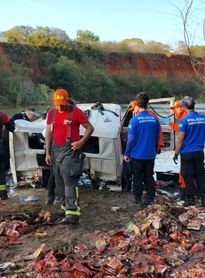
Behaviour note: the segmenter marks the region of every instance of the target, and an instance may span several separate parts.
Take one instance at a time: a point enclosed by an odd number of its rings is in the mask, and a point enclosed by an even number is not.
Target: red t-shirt
[[[57,111],[56,109],[55,116],[52,123],[52,114],[55,112],[51,112],[55,109],[50,109],[48,113],[47,122],[48,125],[52,124],[53,126],[53,143],[56,144],[61,145],[66,143],[67,134],[68,130],[67,124],[65,124],[65,121],[69,120],[68,119],[68,110],[61,112]],[[72,112],[71,129],[71,142],[74,142],[79,140],[80,139],[79,130],[79,126],[88,122],[88,119],[84,112],[81,110],[76,106],[75,105]]]

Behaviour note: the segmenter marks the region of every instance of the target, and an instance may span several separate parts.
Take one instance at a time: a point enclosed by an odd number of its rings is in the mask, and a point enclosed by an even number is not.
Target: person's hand
[[[123,158],[125,162],[130,162],[130,157],[129,157],[125,155]]]
[[[46,154],[46,156],[45,161],[47,165],[52,165],[52,159],[50,154]]]
[[[81,141],[79,140],[80,141],[72,142],[71,145],[71,149],[74,151],[80,149],[82,146],[83,145]]]
[[[178,164],[178,154],[175,153],[174,157],[173,158],[174,163],[177,164]]]
[[[161,154],[161,148],[158,148],[157,150],[157,154]]]

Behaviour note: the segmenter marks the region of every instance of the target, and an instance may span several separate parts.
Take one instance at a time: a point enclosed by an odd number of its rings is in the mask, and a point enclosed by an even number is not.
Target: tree
[[[195,55],[196,55],[196,47],[193,47],[196,34],[197,27],[201,26],[201,32],[204,39],[205,39],[205,17],[199,21],[198,17],[199,13],[199,9],[204,11],[204,7],[196,8],[192,5],[194,5],[194,0],[184,0],[184,5],[183,9],[177,8],[181,16],[182,21],[183,25],[184,39],[188,54],[189,55],[192,67],[196,75],[201,81],[205,86],[205,59],[201,58],[202,59],[198,59]]]
[[[92,68],[91,70],[86,73],[86,86],[89,91],[89,99],[93,102],[110,102],[114,101],[116,96],[115,93],[115,87],[114,83],[110,77],[102,70],[96,68]]]
[[[29,26],[15,26],[15,27],[3,33],[5,37],[7,42],[14,43],[20,43],[33,44],[38,46],[57,47],[63,47],[68,44],[71,40],[63,30],[57,28],[53,28],[45,27],[40,26],[36,28],[33,28]]]
[[[63,47],[64,45],[69,43],[70,41],[69,37],[67,36],[65,32],[61,30],[56,28],[42,27],[37,27],[31,36],[29,36],[28,41],[29,43],[34,44],[40,46],[59,47]]]
[[[143,40],[142,40],[138,38],[133,38],[131,39],[126,39],[122,41],[118,44],[120,49],[123,51],[139,52],[143,52],[144,50],[145,45]]]
[[[177,54],[183,55],[187,55],[188,54],[187,47],[184,41],[179,41],[175,51]]]
[[[7,42],[12,43],[27,43],[29,37],[33,34],[34,30],[35,29],[29,26],[25,26],[21,25],[23,26],[16,26],[9,30],[5,32],[3,32],[3,34],[5,37]]]
[[[59,88],[59,87],[67,89],[70,93],[72,98],[76,99],[78,100],[82,98],[83,99],[85,98],[84,93],[86,92],[85,87],[85,77],[82,68],[75,61],[71,60],[66,57],[61,56],[58,61],[59,62],[50,66],[51,78],[52,81],[51,86],[53,88]]]
[[[169,45],[165,44],[155,41],[148,41],[145,45],[144,50],[147,52],[151,53],[155,53],[170,54],[170,50],[171,50]]]
[[[76,34],[77,35],[76,37],[76,41],[81,43],[85,43],[89,44],[96,43],[99,41],[99,36],[96,36],[93,32],[86,30],[87,31],[79,30],[78,30]]]

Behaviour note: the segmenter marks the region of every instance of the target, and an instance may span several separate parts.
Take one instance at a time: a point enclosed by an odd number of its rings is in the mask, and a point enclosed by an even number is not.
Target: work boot
[[[55,216],[60,218],[65,217],[65,211],[59,211],[55,213]]]
[[[77,215],[68,214],[70,215],[66,215],[62,220],[61,223],[64,224],[72,224],[74,225],[79,223],[79,216]]]

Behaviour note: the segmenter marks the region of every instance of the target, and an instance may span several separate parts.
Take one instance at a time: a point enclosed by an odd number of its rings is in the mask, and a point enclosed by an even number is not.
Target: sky
[[[145,41],[150,41],[152,40],[174,46],[179,41],[183,41],[183,28],[182,19],[178,10],[183,10],[185,0],[0,0],[0,32],[9,30],[15,26],[25,25],[26,26],[36,27],[38,26],[58,28],[65,31],[71,39],[75,39],[77,30],[89,30],[99,37],[101,41],[119,41],[129,38],[139,38]],[[205,18],[205,1],[199,0],[194,0],[194,9],[190,23],[192,30],[190,32],[196,34],[193,40],[193,44],[204,44],[202,24],[203,15]]]

